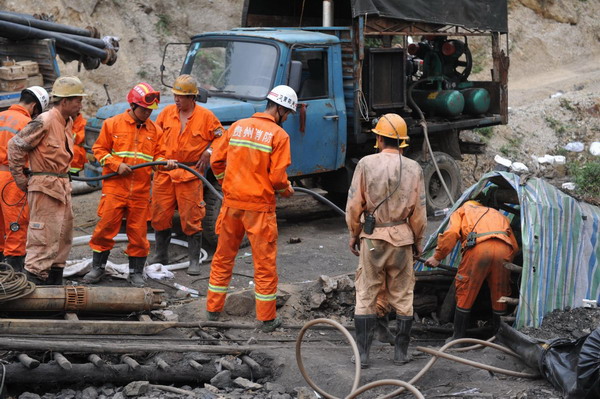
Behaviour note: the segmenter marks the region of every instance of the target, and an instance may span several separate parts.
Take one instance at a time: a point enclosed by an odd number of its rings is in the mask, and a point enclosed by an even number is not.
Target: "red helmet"
[[[143,82],[133,87],[130,91],[127,96],[127,102],[131,104],[131,103],[136,104],[144,108],[153,109],[157,109],[160,101],[160,93],[154,90],[150,84]]]

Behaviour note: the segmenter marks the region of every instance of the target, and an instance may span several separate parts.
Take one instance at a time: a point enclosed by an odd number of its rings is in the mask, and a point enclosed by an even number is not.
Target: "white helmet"
[[[29,92],[34,95],[37,100],[42,112],[44,112],[48,106],[49,102],[49,95],[47,91],[43,88],[39,86],[32,86],[23,90],[23,92]]]
[[[267,98],[277,104],[289,109],[293,112],[296,112],[296,108],[298,100],[296,92],[290,87],[286,85],[280,85],[275,87],[271,90],[267,96]]]

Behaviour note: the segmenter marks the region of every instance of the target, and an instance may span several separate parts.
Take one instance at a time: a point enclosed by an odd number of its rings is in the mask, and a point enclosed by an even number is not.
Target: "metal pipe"
[[[160,309],[162,305],[164,291],[150,288],[106,287],[66,286],[52,286],[48,287],[38,287],[29,295],[14,301],[3,303],[2,311],[36,312],[40,311],[55,312],[65,311],[78,312],[100,312],[127,313]]]
[[[37,19],[32,16],[7,12],[0,12],[0,20],[6,21],[43,30],[64,33],[68,33],[73,35],[89,37],[93,37],[95,29],[84,29]]]
[[[100,59],[102,63],[112,65],[116,60],[116,52],[111,49],[101,49],[64,36],[59,33],[43,30],[14,23],[5,21],[0,21],[0,30],[4,32],[4,36],[14,40],[35,39],[54,39],[57,46],[77,53]]]
[[[333,0],[323,0],[323,27],[331,27],[333,26],[334,18],[334,7]]]

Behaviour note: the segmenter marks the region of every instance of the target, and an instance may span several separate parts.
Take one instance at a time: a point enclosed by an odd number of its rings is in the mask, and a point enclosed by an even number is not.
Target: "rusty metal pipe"
[[[9,312],[57,312],[64,311],[78,313],[127,313],[159,309],[164,307],[163,299],[164,290],[148,288],[108,287],[64,286],[52,286],[48,287],[38,287],[29,295],[10,302],[3,303],[2,310]]]

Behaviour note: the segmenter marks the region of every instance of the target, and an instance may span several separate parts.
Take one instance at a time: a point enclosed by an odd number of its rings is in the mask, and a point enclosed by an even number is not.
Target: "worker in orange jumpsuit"
[[[361,158],[357,164],[349,191],[346,209],[346,222],[350,234],[349,247],[352,253],[359,257],[355,280],[356,302],[354,318],[356,341],[359,350],[361,367],[369,367],[369,351],[375,334],[381,324],[385,325],[388,320],[381,320],[381,310],[389,305],[396,313],[397,330],[394,339],[394,363],[400,365],[411,360],[408,350],[413,317],[414,284],[413,253],[420,253],[427,221],[423,172],[418,163],[402,155],[404,147],[408,147],[408,134],[406,122],[398,114],[384,114],[372,131],[376,134],[376,143],[381,152]]]
[[[85,126],[87,122],[81,113],[74,119],[73,130],[74,150],[73,159],[71,163],[70,174],[78,176],[87,161],[93,161],[94,159],[93,155],[87,152],[83,145],[85,140]]]
[[[270,332],[282,324],[281,319],[276,316],[276,299],[278,278],[276,267],[277,243],[276,202],[275,193],[287,198],[294,193],[285,170],[291,163],[289,136],[281,126],[290,112],[296,112],[297,95],[292,88],[282,85],[274,87],[267,97],[267,105],[265,111],[234,123],[223,137],[216,142],[214,152],[211,157],[211,167],[223,190],[223,203],[215,227],[219,238],[211,266],[207,298],[207,319],[216,321],[224,307],[226,296],[239,246],[246,232],[251,245],[254,267],[256,318],[262,322],[262,331]]]
[[[506,313],[507,305],[498,301],[501,297],[510,295],[510,272],[502,265],[506,262],[511,262],[519,248],[507,217],[495,209],[482,205],[484,195],[480,194],[476,199],[468,201],[460,207],[451,215],[448,228],[438,236],[437,246],[433,255],[426,260],[425,265],[435,267],[452,251],[458,241],[461,241],[462,257],[455,279],[456,297],[456,306],[454,320],[454,333],[450,340],[458,339],[464,337],[469,321],[471,309],[485,279],[490,289],[492,302],[494,331],[499,326],[500,317]]]
[[[63,271],[72,245],[73,215],[71,200],[71,185],[68,172],[73,155],[73,146],[72,129],[73,119],[81,111],[83,98],[86,94],[82,82],[76,77],[60,77],[54,82],[51,94],[55,106],[34,119],[8,142],[9,167],[18,188],[27,193],[27,199],[30,209],[30,220],[27,234],[26,255],[24,267],[29,280],[37,284],[46,285],[62,285]],[[30,173],[26,174],[24,168],[29,160]]]
[[[25,260],[27,231],[29,220],[29,208],[26,198],[27,194],[16,186],[8,166],[8,142],[13,136],[47,108],[49,101],[49,96],[46,90],[39,86],[32,86],[22,91],[18,104],[13,105],[7,110],[0,113],[0,193],[1,197],[0,204],[0,261],[5,261],[17,272],[22,272]]]
[[[183,169],[167,171],[159,171],[154,175],[151,206],[152,216],[152,226],[156,232],[156,252],[150,263],[168,264],[168,248],[171,238],[171,231],[175,209],[179,210],[182,231],[187,236],[189,264],[187,274],[200,275],[200,255],[202,243],[202,221],[205,215],[205,204],[203,200],[203,183],[191,173]],[[196,81],[191,75],[181,75],[175,81],[172,91],[174,95],[175,104],[167,106],[158,116],[156,122],[163,132],[161,140],[165,148],[166,157],[195,168],[202,174],[209,165],[212,141],[222,136],[224,129],[219,121],[212,112],[196,104],[196,97],[199,92]]]
[[[126,252],[129,258],[129,282],[135,286],[144,286],[143,271],[150,246],[146,236],[149,211],[151,169],[147,167],[132,170],[131,166],[154,161],[165,161],[163,149],[159,141],[161,129],[149,119],[153,110],[158,108],[160,93],[156,91],[147,83],[142,82],[133,87],[126,96],[131,109],[104,121],[101,131],[93,147],[94,155],[103,167],[103,175],[116,172],[119,176],[103,180],[102,195],[98,209],[100,220],[96,226],[89,244],[93,251],[92,270],[84,276],[84,283],[98,283],[105,274],[105,267],[110,251],[114,246],[114,237],[118,234],[123,217],[127,218],[126,232],[129,241]],[[175,161],[170,160],[165,168],[170,170],[176,167]]]

